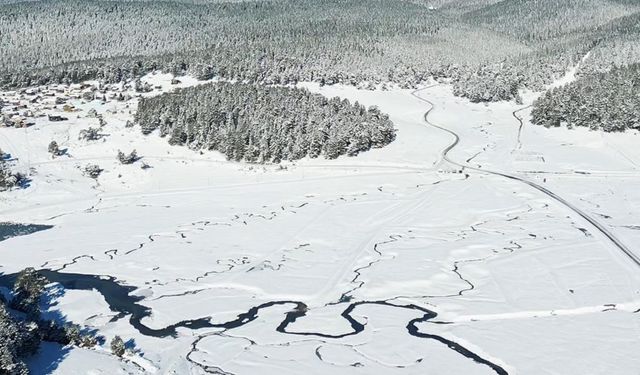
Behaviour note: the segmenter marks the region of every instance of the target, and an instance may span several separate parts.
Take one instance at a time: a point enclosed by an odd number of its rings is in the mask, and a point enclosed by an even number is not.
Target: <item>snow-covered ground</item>
[[[321,87],[305,84],[312,91],[375,105],[390,115],[398,130],[397,140],[385,148],[335,160],[305,160],[281,165],[250,165],[226,161],[221,154],[173,147],[157,135],[141,136],[139,127],[125,128],[137,101],[70,101],[80,111],[65,114],[70,120],[55,123],[39,117],[31,128],[0,128],[0,148],[12,155],[16,169],[32,170],[29,188],[0,193],[0,221],[55,225],[50,229],[0,242],[1,272],[12,273],[29,266],[83,274],[110,276],[131,287],[152,312],[140,322],[156,330],[188,320],[210,318],[211,325],[232,321],[257,306],[266,305],[236,326],[191,329],[179,323],[174,338],[141,334],[126,317],[119,319],[99,291],[67,290],[53,297],[50,312],[96,330],[108,340],[117,333],[138,350],[121,362],[106,354],[108,344],[98,350],[47,348],[31,362],[35,372],[72,373],[154,372],[158,373],[311,374],[625,374],[640,374],[640,268],[593,225],[567,207],[523,182],[448,164],[441,153],[452,143],[452,135],[426,123],[423,116],[430,106],[407,90],[365,91],[343,86]],[[640,152],[637,133],[605,134],[586,130],[546,129],[528,124],[528,108],[515,113],[525,120],[522,129],[513,112],[527,106],[512,103],[474,104],[454,96],[445,84],[418,91],[416,95],[434,103],[428,121],[455,132],[460,140],[447,156],[459,163],[522,177],[549,189],[605,226],[630,248],[640,254]],[[104,140],[89,142],[77,139],[80,129],[98,126],[98,119],[85,117],[92,107],[105,117]],[[128,152],[135,148],[151,168],[120,164],[115,157],[118,150]],[[81,169],[90,162],[105,168],[97,182],[83,175]],[[53,139],[70,154],[52,159],[46,147]],[[168,91],[171,76],[156,75],[145,78]],[[438,316],[421,320],[428,310]],[[182,78],[182,86],[196,83]]]

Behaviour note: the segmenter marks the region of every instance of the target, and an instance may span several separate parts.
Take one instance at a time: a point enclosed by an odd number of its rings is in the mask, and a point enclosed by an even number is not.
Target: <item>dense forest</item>
[[[597,46],[588,65],[599,66],[601,61],[610,60],[612,48],[632,49],[633,38],[620,36],[622,31],[637,23],[633,17],[640,8],[631,0],[516,0],[512,1],[468,0],[401,1],[395,0],[297,0],[230,2],[136,2],[71,0],[56,0],[0,5],[0,43],[4,46],[0,58],[0,86],[20,86],[52,82],[66,82],[97,78],[112,82],[132,78],[156,69],[179,74],[191,73],[203,80],[214,76],[254,83],[283,84],[307,81],[361,85],[369,87],[381,82],[392,82],[410,88],[431,77],[452,80],[456,93],[477,102],[516,99],[520,88],[541,89]]]
[[[594,130],[615,131],[622,131],[626,129],[640,129],[640,64],[635,64],[625,67],[615,68],[611,71],[588,75],[568,85],[549,91],[535,102],[532,114],[532,123],[549,127],[557,127],[563,125],[570,127],[583,126]]]
[[[367,109],[362,105],[337,98],[329,99],[303,89],[246,84],[220,82],[192,87],[150,98],[142,98],[139,104],[136,119],[146,135],[159,128],[160,136],[167,136],[171,144],[186,145],[193,149],[209,149],[221,151],[231,160],[255,162],[294,160],[308,156],[314,158],[322,155],[327,158],[335,158],[344,154],[353,156],[360,152],[386,145],[395,139],[395,132],[392,123],[387,116],[374,107]]]

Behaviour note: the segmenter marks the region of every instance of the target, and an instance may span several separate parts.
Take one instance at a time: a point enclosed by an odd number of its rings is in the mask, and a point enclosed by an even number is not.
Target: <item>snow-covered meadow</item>
[[[47,347],[30,363],[35,373],[150,373],[315,374],[634,374],[640,372],[640,274],[638,266],[593,225],[561,203],[522,182],[482,172],[482,168],[518,176],[548,188],[605,226],[634,251],[640,240],[640,152],[637,132],[607,134],[578,129],[545,129],[528,124],[529,94],[524,103],[473,104],[453,96],[448,85],[435,85],[419,90],[366,91],[351,87],[304,85],[312,91],[375,106],[388,113],[398,129],[397,138],[391,145],[350,158],[304,160],[278,165],[253,165],[225,161],[222,154],[169,146],[165,139],[124,126],[134,115],[136,100],[70,101],[80,111],[65,115],[70,119],[56,124],[41,117],[29,128],[0,128],[0,148],[11,154],[15,168],[30,172],[29,188],[0,193],[0,221],[54,225],[50,229],[0,242],[0,273],[14,273],[26,267],[45,268],[67,273],[108,276],[136,289],[133,293],[152,313],[137,322],[154,331],[175,325],[175,337],[142,332],[128,316],[119,316],[98,291],[66,289],[53,293],[49,309],[110,339],[119,334],[135,348],[122,362],[107,354],[108,346],[94,350]],[[103,141],[78,140],[79,130],[98,125],[98,119],[85,117],[90,108],[104,115]],[[443,160],[443,151],[453,142],[452,135],[423,121],[429,105],[418,97],[434,103],[427,120],[459,135],[459,143],[447,154],[450,159],[479,169],[461,168]],[[136,149],[143,160],[131,165],[120,165],[115,153]],[[165,91],[171,88],[170,76],[158,74],[144,78]],[[96,182],[81,173],[89,162],[105,169]],[[70,154],[52,159],[46,147],[53,139]],[[200,329],[184,323],[191,320],[202,324]],[[196,81],[181,78],[183,87]]]

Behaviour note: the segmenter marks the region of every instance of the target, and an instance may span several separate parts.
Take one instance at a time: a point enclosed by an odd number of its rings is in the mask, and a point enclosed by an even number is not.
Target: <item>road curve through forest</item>
[[[448,156],[449,152],[459,144],[460,138],[456,133],[451,130],[433,123],[429,120],[429,116],[435,108],[434,103],[418,95],[418,93],[433,87],[437,85],[434,85],[413,91],[410,95],[423,102],[429,104],[430,108],[425,113],[423,117],[426,124],[450,134],[454,137],[453,142],[443,150],[441,155],[443,160],[453,165],[466,169],[476,171],[482,173],[494,175],[521,182],[539,191],[563,205],[580,216],[588,222],[598,231],[608,239],[611,243],[634,263],[640,267],[640,257],[636,254],[628,247],[608,229],[602,224],[588,214],[566,200],[548,189],[532,181],[513,175],[503,172],[495,171],[474,167],[468,164],[455,161]]]

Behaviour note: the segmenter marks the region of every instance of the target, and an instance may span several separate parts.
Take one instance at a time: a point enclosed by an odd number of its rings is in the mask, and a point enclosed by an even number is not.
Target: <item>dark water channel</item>
[[[463,356],[479,364],[487,366],[500,375],[508,375],[507,371],[498,365],[483,358],[455,342],[440,336],[421,332],[416,325],[434,319],[438,313],[413,304],[399,304],[388,301],[370,301],[344,302],[345,308],[340,316],[350,324],[351,330],[341,334],[330,334],[317,331],[296,332],[287,330],[288,326],[306,315],[308,308],[303,302],[286,300],[266,302],[251,308],[247,311],[240,314],[233,320],[225,322],[213,322],[210,317],[182,321],[163,328],[155,329],[149,327],[142,323],[143,318],[150,316],[153,311],[140,303],[145,297],[130,295],[137,288],[118,283],[114,278],[106,276],[66,273],[44,269],[38,271],[50,281],[58,283],[66,289],[77,290],[96,290],[104,297],[111,310],[119,313],[117,317],[122,318],[129,316],[129,321],[132,326],[143,335],[161,338],[175,336],[178,328],[196,329],[211,328],[233,329],[249,323],[258,318],[260,310],[274,306],[290,305],[291,309],[286,313],[283,321],[277,326],[276,331],[284,334],[319,337],[327,339],[337,339],[358,334],[365,330],[365,325],[361,323],[351,315],[355,309],[362,305],[381,305],[393,308],[415,311],[419,316],[406,324],[407,333],[411,336],[438,341]],[[18,274],[0,275],[0,286],[10,287]]]

